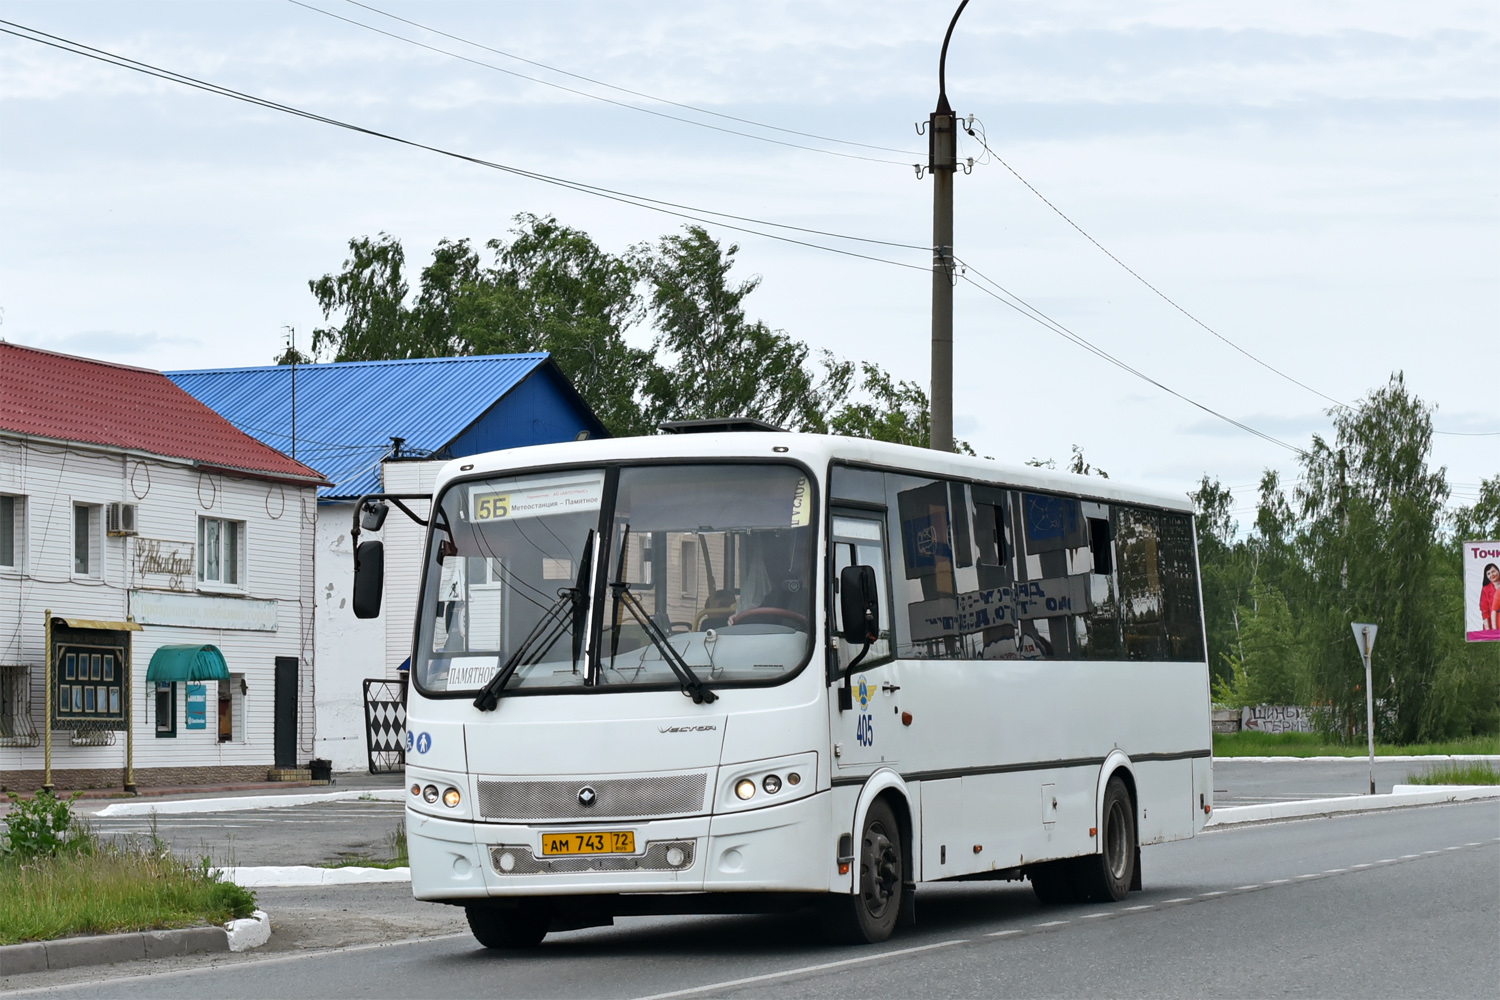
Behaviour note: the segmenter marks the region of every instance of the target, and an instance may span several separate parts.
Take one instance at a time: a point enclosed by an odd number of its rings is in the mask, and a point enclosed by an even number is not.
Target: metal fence
[[[364,700],[369,768],[370,774],[401,772],[405,765],[406,705],[407,680],[404,676],[401,680],[364,679]]]

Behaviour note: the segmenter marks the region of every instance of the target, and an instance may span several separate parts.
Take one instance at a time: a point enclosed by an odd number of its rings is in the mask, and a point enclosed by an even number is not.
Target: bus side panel
[[[1193,805],[1194,809],[1194,831],[1201,831],[1210,817],[1213,805],[1213,760],[1209,757],[1193,759],[1194,791]]]
[[[1166,761],[1147,761],[1134,763],[1131,768],[1135,779],[1138,802],[1139,843],[1143,846],[1192,837],[1195,831],[1192,810],[1196,797],[1192,795],[1194,786],[1193,759]]]

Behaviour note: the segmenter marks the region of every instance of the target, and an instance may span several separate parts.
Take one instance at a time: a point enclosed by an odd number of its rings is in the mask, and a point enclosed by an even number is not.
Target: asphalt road
[[[1144,996],[1495,997],[1500,989],[1500,803],[1482,802],[1228,829],[1144,851],[1144,889],[1121,904],[1043,907],[1024,884],[961,884],[920,889],[917,926],[878,947],[840,948],[821,944],[809,920],[765,917],[629,918],[614,927],[556,934],[531,953],[487,952],[466,935],[303,954],[263,954],[184,962],[143,974],[137,966],[86,974],[92,982],[51,982],[45,989],[59,997],[361,997],[868,996]]]
[[[356,800],[276,809],[158,816],[156,833],[180,855],[194,860],[207,855],[217,865],[318,865],[358,858],[386,859],[392,850],[388,839],[401,823],[402,804]],[[1215,762],[1215,803],[1221,807],[1266,802],[1365,794],[1368,788],[1368,767],[1365,761],[1313,761],[1287,759],[1264,762],[1221,758]],[[92,818],[95,829],[104,836],[148,836],[152,828],[151,817]],[[1386,792],[1425,765],[1403,762],[1384,762],[1376,758],[1377,791]]]
[[[387,859],[393,850],[390,838],[403,822],[404,804],[397,802],[341,800],[317,804],[212,813],[169,814],[156,816],[90,817],[89,822],[99,836],[145,838],[154,833],[170,845],[175,854],[193,860],[206,856],[218,866],[319,865],[356,858]]]
[[[1231,758],[1214,759],[1215,804],[1220,807],[1312,798],[1321,798],[1368,794],[1370,769],[1368,758],[1352,758],[1338,761],[1283,758],[1262,761]],[[1376,756],[1374,770],[1377,793],[1390,793],[1393,785],[1407,783],[1411,775],[1425,773],[1431,765],[1418,762],[1385,760]],[[1491,765],[1500,765],[1500,758],[1490,758]]]

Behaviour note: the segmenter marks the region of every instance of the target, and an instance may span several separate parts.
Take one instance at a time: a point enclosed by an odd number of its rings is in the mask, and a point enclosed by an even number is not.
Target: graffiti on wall
[[[1272,733],[1295,732],[1311,732],[1315,731],[1312,715],[1312,710],[1306,707],[1261,705],[1244,707],[1241,711],[1241,729]]]

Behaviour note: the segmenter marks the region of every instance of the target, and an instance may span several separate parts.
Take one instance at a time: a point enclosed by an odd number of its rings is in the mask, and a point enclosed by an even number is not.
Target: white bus
[[[1110,481],[843,437],[756,432],[680,434],[526,447],[448,463],[436,481],[410,672],[406,828],[414,897],[464,907],[476,938],[487,947],[534,947],[550,931],[605,925],[621,914],[773,912],[819,906],[831,931],[847,941],[880,941],[913,917],[918,886],[948,880],[1029,880],[1042,901],[1118,901],[1140,884],[1140,847],[1194,836],[1212,812],[1210,697],[1192,510],[1184,497],[1127,488]],[[382,557],[378,540],[357,544],[356,611],[378,614]],[[386,498],[362,500],[366,530],[383,520]]]

